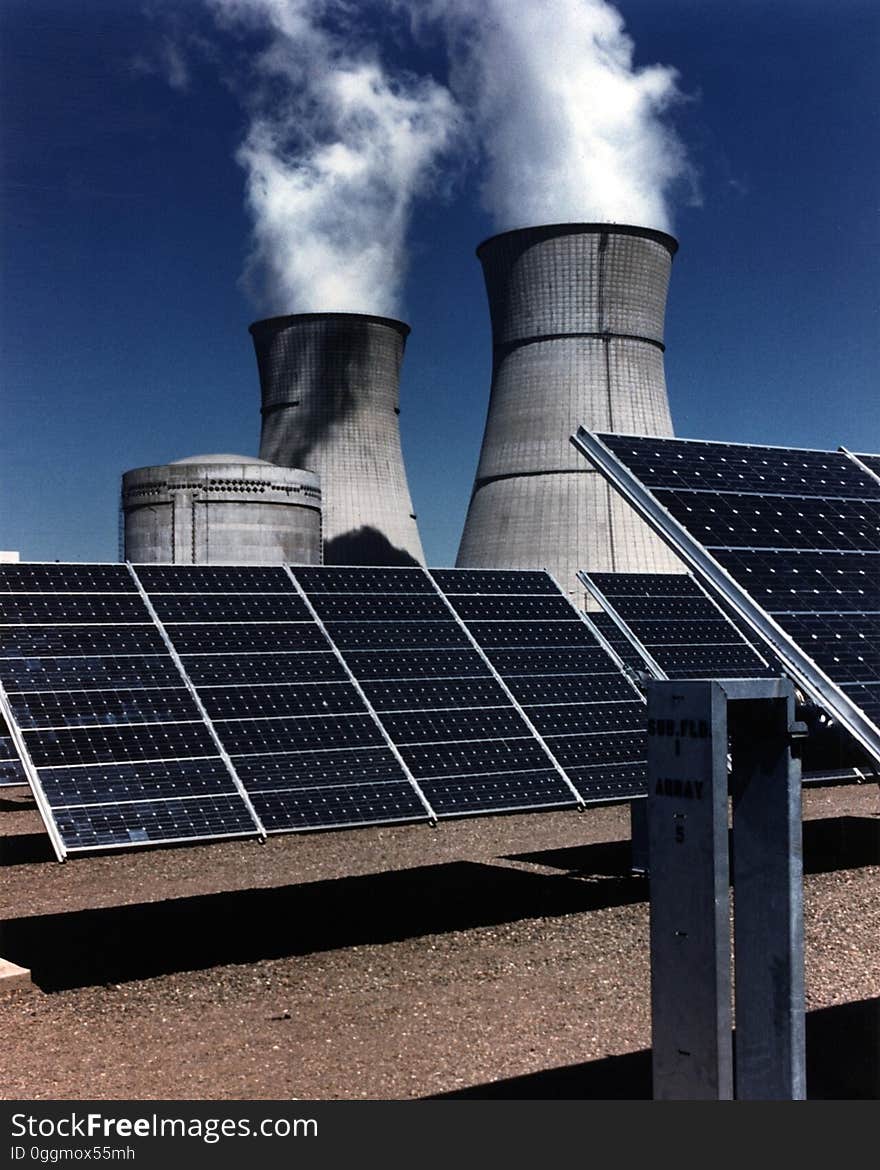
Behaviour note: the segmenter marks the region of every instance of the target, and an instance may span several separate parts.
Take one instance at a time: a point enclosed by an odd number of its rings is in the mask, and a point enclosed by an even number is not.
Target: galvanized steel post
[[[794,720],[794,690],[788,679],[704,681],[653,681],[648,684],[648,753],[653,1076],[655,1099],[801,1099],[805,1097],[803,908],[799,761],[793,758],[790,739],[801,730]],[[728,792],[732,792],[735,976],[731,984],[728,816]],[[735,1066],[731,1029],[731,991],[736,1013]],[[733,763],[728,784],[728,747]]]

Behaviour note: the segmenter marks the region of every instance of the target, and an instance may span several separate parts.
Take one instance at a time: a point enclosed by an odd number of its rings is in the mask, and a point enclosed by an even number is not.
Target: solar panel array
[[[512,700],[426,572],[409,569],[354,570],[300,569],[296,573],[327,633],[341,653],[433,812],[439,817],[528,808],[574,806],[580,801],[545,749],[528,728]]]
[[[747,637],[749,632],[721,605],[709,597],[691,574],[580,574],[580,578],[592,595],[605,607],[601,613],[637,655],[643,671],[651,677],[677,679],[770,677],[786,673],[782,664],[769,655],[763,656]],[[812,734],[799,745],[805,785],[844,782],[863,778],[866,761],[847,736],[842,740],[825,724],[813,726]]]
[[[645,789],[641,698],[547,574],[450,570],[431,575],[421,569],[226,566],[0,565],[0,695],[59,856],[102,848],[566,806],[639,794]]]
[[[257,826],[129,571],[122,565],[15,565],[0,566],[0,684],[37,779],[36,795],[56,844],[65,852],[122,843],[137,844],[257,833]]]
[[[136,571],[206,714],[265,832],[424,818],[429,816],[342,662],[322,632],[311,609],[283,567],[180,567],[144,566]]]
[[[630,634],[636,647],[643,649],[659,671],[658,676],[674,679],[770,677],[779,673],[744,637],[729,618],[706,594],[690,574],[632,574],[580,573],[580,578],[596,599],[619,620],[621,630]]]
[[[662,507],[653,517],[685,556],[676,527],[664,519],[670,515],[725,573],[711,575],[690,557],[691,565],[711,587],[736,599],[726,584],[732,578],[742,595],[782,628],[794,644],[779,641],[776,648],[802,676],[801,681],[837,703],[835,692],[845,698],[837,713],[849,721],[863,744],[876,756],[880,721],[880,483],[845,453],[608,435],[591,436],[578,432],[586,454],[597,438],[613,458],[613,467],[597,448],[601,468],[621,485],[627,478]],[[772,627],[761,628],[753,610],[748,622],[766,637],[772,637]],[[860,457],[868,464],[877,456]]]
[[[598,642],[590,628],[546,573],[525,571],[445,570],[432,573],[455,611],[568,778],[585,800],[623,798],[644,793],[646,748],[644,734],[644,709],[638,692]]]

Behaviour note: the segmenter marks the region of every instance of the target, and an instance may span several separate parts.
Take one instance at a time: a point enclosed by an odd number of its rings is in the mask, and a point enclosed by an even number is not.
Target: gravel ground
[[[650,1097],[647,882],[628,874],[628,808],[620,806],[565,813],[464,820],[439,827],[404,826],[150,851],[90,857],[57,865],[30,798],[19,791],[0,800],[0,956],[32,968],[36,986],[0,994],[1,1075],[5,1099],[400,1099],[447,1095],[513,1097]],[[804,796],[809,1095],[877,1098],[880,1085],[880,808],[876,784],[807,791]]]

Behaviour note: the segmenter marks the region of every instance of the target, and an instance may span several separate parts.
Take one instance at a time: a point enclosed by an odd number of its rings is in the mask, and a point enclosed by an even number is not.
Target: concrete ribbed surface
[[[508,232],[485,242],[477,252],[483,264],[493,330],[493,375],[485,432],[471,501],[456,564],[461,567],[547,567],[567,590],[581,594],[575,570],[606,565],[609,571],[676,571],[679,562],[628,508],[613,503],[569,440],[579,426],[626,434],[673,435],[663,361],[663,322],[674,240],[660,232],[592,225],[563,225]]]
[[[408,327],[394,320],[347,314],[307,314],[260,321],[251,327],[259,369],[262,398],[261,457],[284,466],[301,466],[320,473],[323,497],[325,563],[352,564],[423,563],[424,559],[403,462],[399,425],[399,374]]]

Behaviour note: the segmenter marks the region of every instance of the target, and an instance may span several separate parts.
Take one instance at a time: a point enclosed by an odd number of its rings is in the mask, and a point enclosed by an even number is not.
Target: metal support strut
[[[792,756],[791,740],[805,731],[795,720],[794,686],[786,679],[702,681],[653,681],[648,684],[648,803],[650,882],[653,1080],[655,1099],[712,1099],[795,1100],[805,1098],[803,879],[801,844],[800,762]],[[730,880],[735,890],[733,980],[731,976]],[[732,808],[732,832],[728,835],[728,797]],[[732,1035],[732,998],[735,1004],[735,1046]]]

